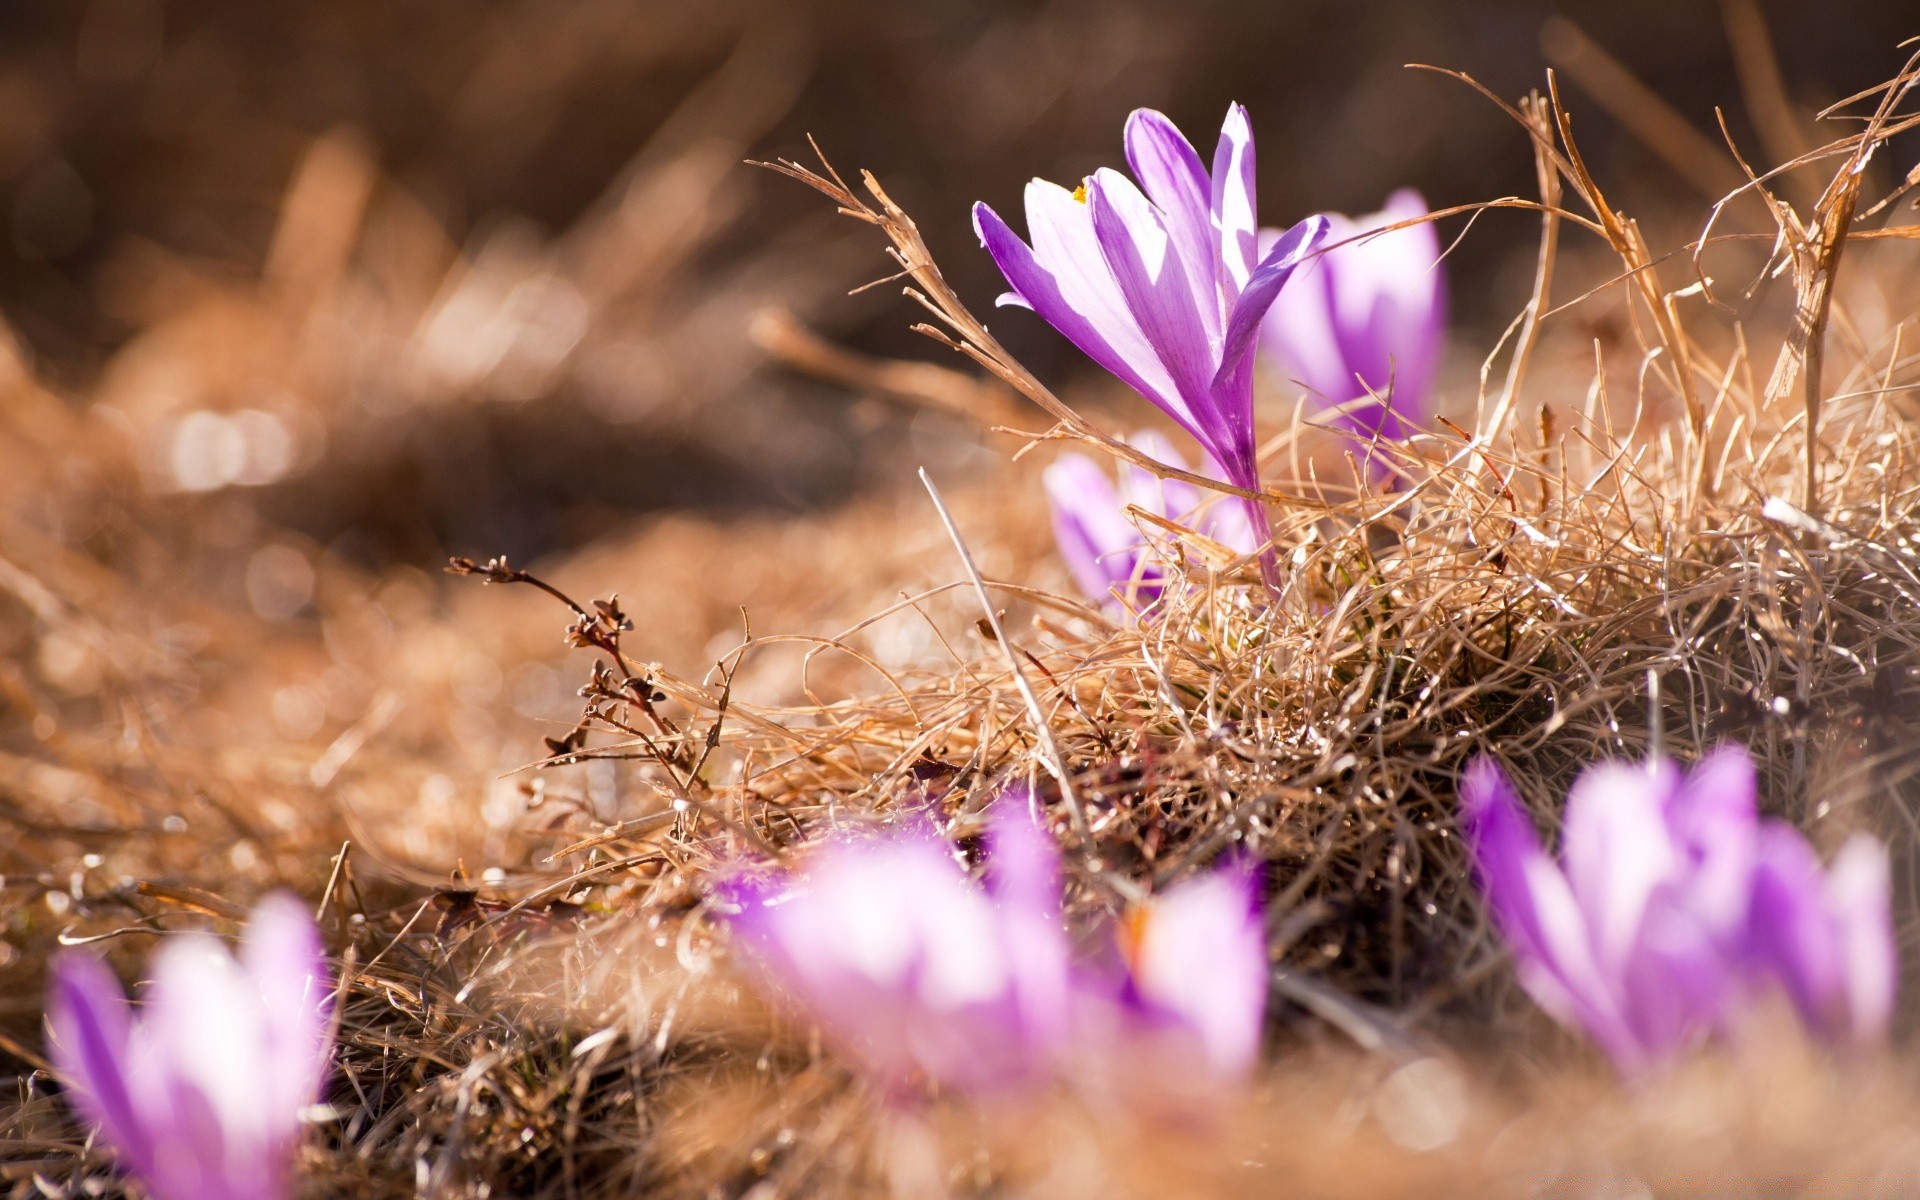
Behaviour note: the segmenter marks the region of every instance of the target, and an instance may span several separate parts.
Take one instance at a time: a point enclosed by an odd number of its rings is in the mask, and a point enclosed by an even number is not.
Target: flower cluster
[[[1717,750],[1686,775],[1661,759],[1642,767],[1602,763],[1578,778],[1566,803],[1561,862],[1548,857],[1503,773],[1486,758],[1470,767],[1462,792],[1462,819],[1489,907],[1513,952],[1521,985],[1553,1017],[1590,1035],[1624,1073],[1639,1074],[1711,1035],[1731,1033],[1756,1001],[1783,992],[1810,1032],[1832,1041],[1859,1044],[1881,1039],[1891,1018],[1897,969],[1885,846],[1861,834],[1846,844],[1825,873],[1803,836],[1786,822],[1757,817],[1754,770],[1744,750]]]
[[[745,875],[722,889],[731,924],[763,978],[797,1002],[881,1084],[901,1096],[930,1084],[975,1094],[1112,1073],[1145,1062],[1204,1064],[1206,1079],[1230,1081],[1247,1075],[1257,1057],[1267,989],[1267,962],[1250,871],[1233,866],[1179,887],[1135,911],[1118,931],[1110,954],[1077,957],[1062,916],[1059,853],[1028,815],[1020,792],[1003,797],[990,831],[985,885],[975,883],[934,830],[922,824],[877,837],[836,839],[815,853],[803,874]]]
[[[1138,182],[1104,167],[1075,192],[1036,178],[1025,191],[1030,246],[984,203],[973,209],[976,231],[1013,290],[1001,300],[1031,308],[1088,355],[1166,413],[1198,442],[1232,485],[1253,492],[1260,487],[1253,413],[1253,358],[1262,319],[1291,274],[1326,236],[1328,221],[1312,216],[1277,236],[1260,254],[1251,127],[1245,109],[1235,104],[1229,111],[1209,170],[1189,143],[1163,114],[1141,109],[1130,116],[1125,129],[1126,155]],[[1263,504],[1247,500],[1248,521],[1264,543],[1269,529]],[[1263,560],[1271,583],[1277,580],[1277,568],[1270,553]]]
[[[52,1058],[74,1104],[156,1200],[277,1200],[286,1195],[289,1158],[300,1137],[303,1111],[318,1102],[332,1056],[329,984],[318,933],[299,901],[284,895],[269,898],[254,911],[237,960],[210,934],[188,934],[170,939],[158,955],[145,1011],[135,1019],[117,980],[99,959],[70,952],[56,964],[47,1020]]]
[[[1260,547],[1241,507],[1221,504],[1207,506],[1199,489],[1183,481],[1159,478],[1130,462],[1121,466],[1118,487],[1090,457],[1068,452],[1049,466],[1044,475],[1056,543],[1075,581],[1088,598],[1110,608],[1122,607],[1129,599],[1136,610],[1151,608],[1162,592],[1164,573],[1147,552],[1147,538],[1124,512],[1128,505],[1189,527],[1239,554],[1251,554]],[[1186,471],[1187,464],[1170,441],[1153,431],[1143,431],[1130,440],[1134,447],[1165,465]]]
[[[1256,344],[1284,360],[1322,401],[1336,406],[1377,475],[1374,441],[1406,436],[1406,415],[1426,415],[1445,315],[1437,236],[1428,223],[1376,234],[1372,231],[1425,215],[1424,203],[1410,190],[1394,194],[1385,211],[1355,221],[1336,214],[1315,215],[1284,231],[1258,228],[1252,134],[1245,109],[1234,104],[1227,115],[1210,168],[1166,116],[1150,110],[1135,111],[1124,128],[1125,151],[1137,182],[1103,168],[1075,191],[1036,178],[1025,190],[1029,245],[984,203],[974,206],[975,230],[1012,288],[1000,301],[1032,309],[1098,363],[1161,409],[1195,439],[1227,483],[1250,492],[1260,490],[1253,389]],[[1056,515],[1064,555],[1087,593],[1105,601],[1113,586],[1133,579],[1133,559],[1115,552],[1139,545],[1120,531],[1112,485],[1084,460],[1067,459],[1047,480]],[[1256,548],[1269,540],[1264,505],[1247,499],[1244,525]],[[1095,544],[1112,565],[1089,567],[1086,530],[1098,527],[1108,536]],[[1277,564],[1270,550],[1261,559],[1268,584],[1276,582]]]

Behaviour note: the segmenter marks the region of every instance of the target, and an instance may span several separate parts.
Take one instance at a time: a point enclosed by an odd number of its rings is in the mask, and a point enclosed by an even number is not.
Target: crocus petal
[[[1260,260],[1233,306],[1224,340],[1221,362],[1214,384],[1217,388],[1224,378],[1243,369],[1252,352],[1262,320],[1304,258],[1315,251],[1325,240],[1330,226],[1325,217],[1315,216],[1301,221],[1278,238]]]
[[[1470,764],[1461,787],[1461,821],[1491,913],[1514,953],[1517,978],[1534,1000],[1563,1023],[1583,1028],[1620,1064],[1637,1063],[1642,1051],[1620,1010],[1617,992],[1595,959],[1585,917],[1564,873],[1545,852],[1518,798],[1496,764],[1481,757]]]
[[[1130,583],[1140,572],[1143,540],[1139,530],[1123,514],[1121,497],[1104,471],[1087,456],[1069,453],[1061,456],[1043,472],[1043,484],[1048,494],[1056,542],[1074,580],[1088,598],[1106,606],[1115,602],[1114,589]],[[1143,588],[1135,596],[1140,603],[1148,603],[1158,592]]]
[[[1247,1075],[1257,1060],[1269,982],[1269,964],[1256,900],[1253,871],[1236,865],[1179,886],[1153,902],[1141,920],[1130,963],[1135,987],[1147,1004],[1173,1018],[1197,1037],[1209,1066],[1224,1079]]]
[[[254,909],[242,939],[239,960],[264,1005],[267,1054],[260,1068],[271,1073],[273,1095],[268,1105],[278,1111],[294,1112],[317,1101],[332,1057],[329,1033],[330,985],[320,933],[302,901],[282,891],[266,898]]]
[[[150,1174],[154,1150],[128,1087],[131,1025],[126,996],[109,968],[91,955],[68,950],[55,960],[47,1018],[49,1048],[58,1074],[85,1118],[99,1126],[103,1137],[133,1171],[144,1176]]]
[[[1211,203],[1213,219],[1220,239],[1220,260],[1223,271],[1221,283],[1229,302],[1235,301],[1253,273],[1258,251],[1258,228],[1255,180],[1255,153],[1250,121],[1243,105],[1230,105],[1214,155],[1211,182]]]
[[[1160,478],[1144,468],[1129,462],[1122,462],[1120,495],[1124,502],[1174,521],[1187,522],[1200,507],[1203,498],[1198,488],[1181,480]],[[1180,470],[1188,470],[1188,463],[1169,440],[1153,430],[1142,430],[1128,439],[1130,445],[1161,464]]]
[[[987,890],[991,898],[1010,907],[1039,912],[1058,912],[1061,900],[1061,878],[1059,852],[1052,838],[1039,826],[1029,808],[1032,803],[1031,789],[1023,785],[1011,788],[994,802],[993,815],[989,828]]]
[[[1323,402],[1337,404],[1358,393],[1353,373],[1348,367],[1336,326],[1333,290],[1335,250],[1327,250],[1304,261],[1271,306],[1262,324],[1261,339],[1280,362],[1285,374]],[[1341,214],[1324,214],[1329,225],[1320,245],[1343,243],[1357,232],[1351,220]],[[1270,228],[1261,232],[1261,254],[1266,258],[1283,233]]]
[[[1871,1044],[1884,1039],[1892,1019],[1899,971],[1898,954],[1891,914],[1891,882],[1886,846],[1868,835],[1856,834],[1844,844],[1830,868],[1827,889],[1838,942],[1845,1010],[1851,1036],[1857,1042]]]
[[[1086,207],[1059,186],[1036,180],[1027,186],[1026,206],[1033,247],[1022,241],[990,207],[977,203],[973,211],[976,231],[1002,273],[1027,304],[1091,359],[1199,436],[1172,380],[1125,303],[1102,258]]]
[[[928,829],[917,829],[865,840],[832,842],[812,856],[804,881],[747,884],[730,889],[730,898],[748,905],[731,923],[747,939],[759,968],[803,1004],[828,1032],[889,1088],[909,1089],[920,1072],[955,1087],[984,1090],[1027,1079],[1047,1065],[1033,1042],[1046,1017],[1033,944],[1008,937],[1007,903],[997,904],[963,872],[946,846]]]
[[[1741,935],[1751,891],[1758,829],[1756,775],[1746,750],[1728,746],[1707,754],[1669,795],[1666,817],[1675,846],[1685,861],[1689,909],[1723,944]]]
[[[1630,1075],[1673,1056],[1721,1028],[1734,981],[1729,962],[1719,941],[1682,899],[1669,892],[1656,894],[1647,909],[1642,936],[1633,947],[1620,976],[1621,1009],[1634,1038],[1634,1056],[1617,1064]]]
[[[1359,360],[1363,377],[1378,390],[1386,387],[1388,375],[1392,378],[1396,411],[1416,416],[1424,414],[1434,375],[1445,318],[1444,273],[1439,269],[1440,243],[1435,225],[1425,222],[1363,240],[1355,245],[1353,271],[1336,273],[1336,303],[1341,306],[1342,327],[1365,331],[1366,361]],[[1410,188],[1395,192],[1381,212],[1362,218],[1361,225],[1378,229],[1420,218],[1428,212],[1424,200]]]
[[[1210,341],[1217,342],[1221,336],[1223,307],[1217,268],[1216,238],[1210,211],[1210,181],[1197,152],[1166,116],[1153,110],[1141,109],[1130,115],[1125,130],[1126,157],[1144,192],[1163,216],[1179,256],[1186,267],[1195,302]]]
[[[1749,968],[1762,981],[1775,983],[1785,991],[1808,1026],[1817,1032],[1830,1033],[1844,984],[1842,954],[1824,896],[1826,882],[1817,856],[1798,831],[1781,821],[1768,821],[1760,831],[1750,915]]]
[[[1033,1045],[1045,1047],[1060,1045],[1066,1036],[1071,1001],[1069,975],[1070,951],[1062,918],[1060,860],[1054,841],[1027,810],[1032,801],[1030,788],[1013,788],[997,800],[988,845],[988,891],[997,906],[1019,1013]]]
[[[1430,221],[1375,235],[1368,232],[1419,218],[1428,211],[1423,200],[1409,188],[1394,193],[1382,211],[1353,219],[1331,214],[1330,249],[1277,301],[1261,333],[1267,345],[1284,363],[1284,370],[1327,404],[1345,406],[1340,422],[1362,438],[1401,438],[1407,433],[1406,417],[1418,421],[1427,415],[1445,327],[1445,292],[1438,235]],[[1370,394],[1382,396],[1381,404],[1354,404]]]
[[[1678,783],[1677,771],[1663,762],[1652,769],[1607,762],[1584,771],[1569,793],[1562,836],[1567,878],[1588,923],[1599,962],[1607,972],[1621,972],[1635,949],[1648,904],[1657,889],[1673,881],[1682,865],[1665,819],[1666,800]]]
[[[1128,178],[1108,168],[1095,173],[1088,186],[1088,203],[1100,250],[1123,297],[1177,388],[1185,407],[1206,437],[1202,442],[1217,454],[1222,434],[1210,390],[1217,352],[1199,312],[1189,272],[1162,215]]]
[[[188,1110],[177,1107],[179,1095],[192,1091],[205,1099],[213,1125],[196,1149],[196,1162],[218,1161],[226,1142],[245,1147],[271,1143],[290,1124],[297,1127],[297,1113],[268,1107],[269,1095],[262,1089],[259,1056],[267,1041],[265,1004],[225,945],[210,934],[193,933],[167,939],[156,956],[143,1025],[175,1091],[176,1115]]]

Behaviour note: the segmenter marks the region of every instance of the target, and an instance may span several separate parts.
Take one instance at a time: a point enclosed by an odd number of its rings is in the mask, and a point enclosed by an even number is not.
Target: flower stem
[[[1271,543],[1271,529],[1264,501],[1245,499],[1244,503],[1249,523],[1256,540],[1262,547],[1259,558],[1262,579],[1270,593],[1277,597],[1281,590],[1283,579],[1277,554]]]

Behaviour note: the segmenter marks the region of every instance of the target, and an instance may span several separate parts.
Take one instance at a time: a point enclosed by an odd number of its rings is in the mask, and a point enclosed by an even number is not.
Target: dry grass
[[[22,1064],[0,1128],[12,1194],[74,1195],[114,1186],[38,1075],[34,1035],[43,963],[59,937],[95,934],[130,967],[155,930],[233,918],[275,881],[320,897],[343,979],[341,1072],[305,1163],[314,1196],[1512,1194],[1736,1190],[1797,1195],[1892,1190],[1920,1146],[1910,1061],[1834,1065],[1774,1037],[1768,1054],[1707,1059],[1630,1096],[1607,1082],[1514,993],[1471,891],[1450,816],[1458,770],[1473,752],[1498,754],[1548,823],[1564,784],[1595,756],[1745,743],[1763,764],[1767,803],[1828,843],[1860,827],[1892,839],[1911,933],[1920,763],[1920,365],[1911,226],[1870,221],[1868,154],[1905,129],[1913,70],[1852,106],[1862,130],[1794,168],[1832,180],[1796,213],[1763,181],[1723,209],[1698,245],[1655,252],[1589,174],[1557,95],[1509,110],[1533,138],[1540,184],[1542,235],[1533,301],[1484,372],[1478,405],[1397,448],[1403,487],[1367,493],[1299,412],[1268,449],[1275,538],[1290,568],[1284,593],[1267,598],[1251,567],[1179,530],[1149,526],[1191,585],[1149,620],[1115,620],[1043,588],[1044,533],[1019,471],[992,467],[954,496],[957,527],[984,567],[1005,640],[993,634],[929,507],[870,501],[809,525],[670,517],[532,579],[500,564],[468,568],[513,590],[357,570],[288,533],[269,540],[218,499],[132,498],[154,469],[107,429],[172,419],[121,405],[76,415],[16,360],[4,372],[0,804],[10,951],[0,967],[2,1049]],[[1269,861],[1277,1062],[1257,1096],[1214,1128],[1167,1128],[1043,1099],[1018,1112],[881,1111],[812,1036],[738,987],[705,910],[707,870],[740,854],[793,854],[833,825],[926,807],[964,841],[991,786],[1012,775],[1038,780],[1070,862],[1073,909],[1106,914],[1244,845]],[[217,290],[147,336],[109,380],[192,367],[205,380],[235,343],[295,372],[333,366],[318,333],[368,295],[345,253],[310,260],[289,250],[274,261],[325,285]],[[1132,456],[1020,365],[947,287],[911,220],[880,189],[788,167],[886,235],[932,331],[1055,422],[1029,441],[1076,440]],[[432,262],[371,322],[371,370],[414,361],[461,289],[588,288],[634,214],[623,210],[508,264]],[[348,143],[313,155],[285,219],[316,221],[378,193]],[[979,382],[828,355],[828,368],[935,407]],[[454,406],[526,385],[511,356],[452,383],[405,375]],[[375,452],[397,442],[342,406],[318,409],[331,438]],[[549,647],[567,621],[580,669],[557,686]],[[90,521],[82,554],[46,529]],[[342,398],[354,389],[301,376],[300,392]],[[288,317],[289,294],[326,298]],[[200,593],[195,578],[253,583]]]

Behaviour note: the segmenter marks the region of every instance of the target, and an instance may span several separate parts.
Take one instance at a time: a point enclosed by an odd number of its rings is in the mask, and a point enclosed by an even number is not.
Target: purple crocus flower
[[[1140,184],[1111,169],[1100,169],[1076,192],[1036,179],[1027,186],[1025,197],[1030,247],[985,203],[974,206],[975,229],[1013,290],[1001,300],[1031,308],[1095,361],[1167,413],[1218,463],[1228,483],[1252,491],[1260,487],[1253,416],[1253,352],[1261,320],[1300,261],[1321,243],[1329,223],[1311,217],[1278,236],[1264,254],[1259,251],[1252,134],[1245,109],[1236,104],[1229,108],[1210,170],[1166,116],[1144,108],[1129,116],[1124,137],[1127,158]],[[1247,501],[1248,521],[1264,543],[1269,529],[1263,504]],[[1262,559],[1269,584],[1277,583],[1277,566],[1271,552]]]
[[[1257,1058],[1266,993],[1267,961],[1248,868],[1236,867],[1182,885],[1135,913],[1123,928],[1122,955],[1103,964],[1075,963],[1062,918],[1058,848],[1027,814],[1023,790],[1005,795],[990,830],[985,887],[974,884],[936,833],[923,825],[864,839],[834,841],[816,853],[802,876],[742,877],[723,888],[732,926],[750,949],[752,962],[896,1095],[911,1095],[924,1079],[977,1096],[1063,1079],[1094,1083],[1130,1066],[1166,1061],[1201,1062],[1207,1080],[1243,1078]]]
[[[1463,825],[1493,918],[1513,950],[1520,983],[1551,1016],[1588,1033],[1625,1074],[1639,1074],[1713,1034],[1729,1031],[1756,993],[1784,987],[1816,1034],[1873,1037],[1883,1031],[1892,1001],[1894,951],[1887,911],[1884,852],[1870,843],[1847,851],[1827,878],[1800,834],[1785,822],[1758,820],[1754,771],[1744,751],[1723,747],[1685,775],[1663,760],[1641,767],[1605,763],[1583,772],[1568,796],[1559,864],[1547,856],[1511,786],[1490,759],[1471,764],[1461,790]]]
[[[1254,552],[1259,545],[1241,507],[1216,504],[1206,508],[1200,490],[1180,480],[1163,480],[1132,463],[1122,463],[1118,487],[1095,462],[1082,454],[1064,454],[1043,473],[1056,541],[1064,561],[1085,596],[1112,609],[1120,606],[1130,587],[1134,606],[1145,610],[1160,596],[1165,572],[1147,555],[1147,540],[1140,528],[1124,514],[1127,505],[1182,523],[1242,554]],[[1145,430],[1130,440],[1136,448],[1165,464],[1185,471],[1187,465],[1167,438]]]
[[[51,1056],[76,1108],[157,1200],[279,1200],[288,1194],[288,1162],[302,1130],[302,1110],[318,1101],[331,1058],[330,987],[318,932],[299,900],[276,894],[258,905],[243,938],[238,960],[212,935],[193,933],[168,939],[156,958],[148,1002],[136,1019],[114,975],[94,956],[70,951],[56,961],[47,1021]]]
[[[991,827],[988,886],[976,886],[935,832],[923,825],[883,836],[833,841],[815,854],[802,877],[742,877],[724,888],[723,898],[737,910],[730,923],[750,948],[752,960],[892,1091],[908,1092],[923,1078],[960,1090],[984,1093],[1048,1075],[1066,1032],[1069,954],[1061,919],[1057,853],[1024,812],[1010,812]]]
[[[1324,404],[1346,406],[1338,420],[1361,443],[1405,438],[1409,422],[1428,419],[1445,326],[1445,289],[1436,228],[1428,222],[1368,238],[1364,233],[1424,216],[1429,210],[1417,191],[1403,189],[1393,194],[1382,211],[1357,218],[1326,213],[1332,248],[1301,267],[1291,285],[1282,291],[1262,321],[1261,339],[1265,350]],[[1278,243],[1283,234],[1267,229],[1262,239]],[[1370,395],[1383,397],[1384,403],[1366,403]]]
[[[1271,970],[1257,898],[1256,875],[1250,864],[1231,865],[1179,886],[1135,911],[1123,930],[1127,976],[1123,1003],[1149,1036],[1171,1036],[1205,1063],[1213,1077],[1243,1079],[1257,1063]]]

